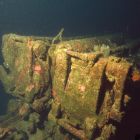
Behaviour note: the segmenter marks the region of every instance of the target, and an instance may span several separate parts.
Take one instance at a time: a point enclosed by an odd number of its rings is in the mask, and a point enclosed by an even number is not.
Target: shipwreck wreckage
[[[120,123],[125,114],[125,110],[131,98],[130,88],[133,88],[132,85],[140,82],[140,40],[130,40],[126,43],[123,37],[118,35],[102,36],[83,38],[62,38],[62,29],[59,34],[53,38],[49,37],[21,36],[14,34],[9,34],[3,35],[2,42],[2,52],[4,61],[3,65],[0,65],[0,78],[7,93],[8,93],[14,97],[9,101],[7,115],[0,117],[0,139],[13,140],[64,140],[109,140],[112,135],[114,135],[117,128],[115,124]]]

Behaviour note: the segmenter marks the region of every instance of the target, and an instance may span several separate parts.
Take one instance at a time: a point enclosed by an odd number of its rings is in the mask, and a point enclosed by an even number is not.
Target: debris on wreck
[[[0,78],[7,93],[14,97],[15,102],[11,102],[14,107],[13,111],[16,115],[16,119],[8,121],[8,116],[6,125],[4,127],[0,123],[0,138],[10,139],[43,140],[75,140],[79,139],[84,140],[109,140],[114,135],[117,128],[117,124],[121,123],[121,121],[125,114],[125,110],[131,98],[130,90],[125,87],[133,87],[128,85],[130,85],[140,81],[140,70],[137,66],[137,59],[140,59],[138,54],[135,58],[137,52],[139,52],[140,40],[133,40],[128,43],[122,43],[121,38],[113,36],[104,36],[85,38],[66,38],[62,39],[63,28],[55,38],[49,37],[21,36],[14,34],[7,34],[3,36],[2,48],[2,52],[4,60],[3,65],[0,65]],[[10,112],[12,115],[12,110],[9,105]],[[117,43],[119,39],[121,43]],[[0,118],[0,121],[5,120]]]

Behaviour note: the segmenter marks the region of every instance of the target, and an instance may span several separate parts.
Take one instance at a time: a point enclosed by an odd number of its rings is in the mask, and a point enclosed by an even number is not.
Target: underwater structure
[[[8,105],[7,114],[0,117],[0,139],[11,140],[93,140],[109,140],[115,133],[117,129],[117,124],[121,123],[122,118],[125,117],[125,111],[131,98],[131,94],[130,92],[136,82],[140,85],[140,71],[139,67],[140,53],[140,39],[125,41],[121,35],[108,35],[92,37],[74,38],[63,38],[62,35],[63,29],[57,36],[53,37],[22,36],[14,34],[9,34],[3,35],[2,42],[2,52],[4,61],[3,65],[0,65],[0,78],[7,93],[13,96],[15,98],[10,99]]]

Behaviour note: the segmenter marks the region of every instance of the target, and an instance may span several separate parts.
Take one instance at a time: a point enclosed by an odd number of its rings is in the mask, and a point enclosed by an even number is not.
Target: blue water
[[[128,29],[132,32],[137,31],[137,27],[139,26],[140,22],[138,17],[140,10],[140,6],[137,0],[131,2],[124,0],[107,0],[109,1],[101,0],[0,0],[0,34],[9,32],[13,32],[21,34],[49,35],[55,35],[61,27],[65,27],[65,34],[70,36],[75,35],[79,35],[92,34],[101,32],[123,32]]]

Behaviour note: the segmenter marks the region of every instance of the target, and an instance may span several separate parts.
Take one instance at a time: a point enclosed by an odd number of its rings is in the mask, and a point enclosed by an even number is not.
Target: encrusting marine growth
[[[6,119],[0,118],[0,121],[4,121],[0,125],[0,138],[8,140],[63,140],[74,140],[78,139],[85,140],[109,140],[115,133],[117,128],[117,124],[121,123],[121,121],[125,114],[125,110],[131,98],[129,90],[135,82],[140,83],[140,72],[137,66],[137,60],[140,57],[133,57],[133,53],[131,56],[131,60],[129,53],[134,51],[132,49],[139,50],[140,40],[136,40],[131,43],[126,44],[120,41],[122,36],[116,35],[104,36],[76,39],[62,38],[63,28],[55,38],[47,37],[21,36],[14,34],[7,34],[3,36],[2,51],[4,61],[4,65],[0,65],[0,79],[2,82],[7,93],[15,97],[12,102],[9,101],[9,111]],[[10,108],[11,104],[14,108]],[[18,104],[15,107],[14,104]]]

